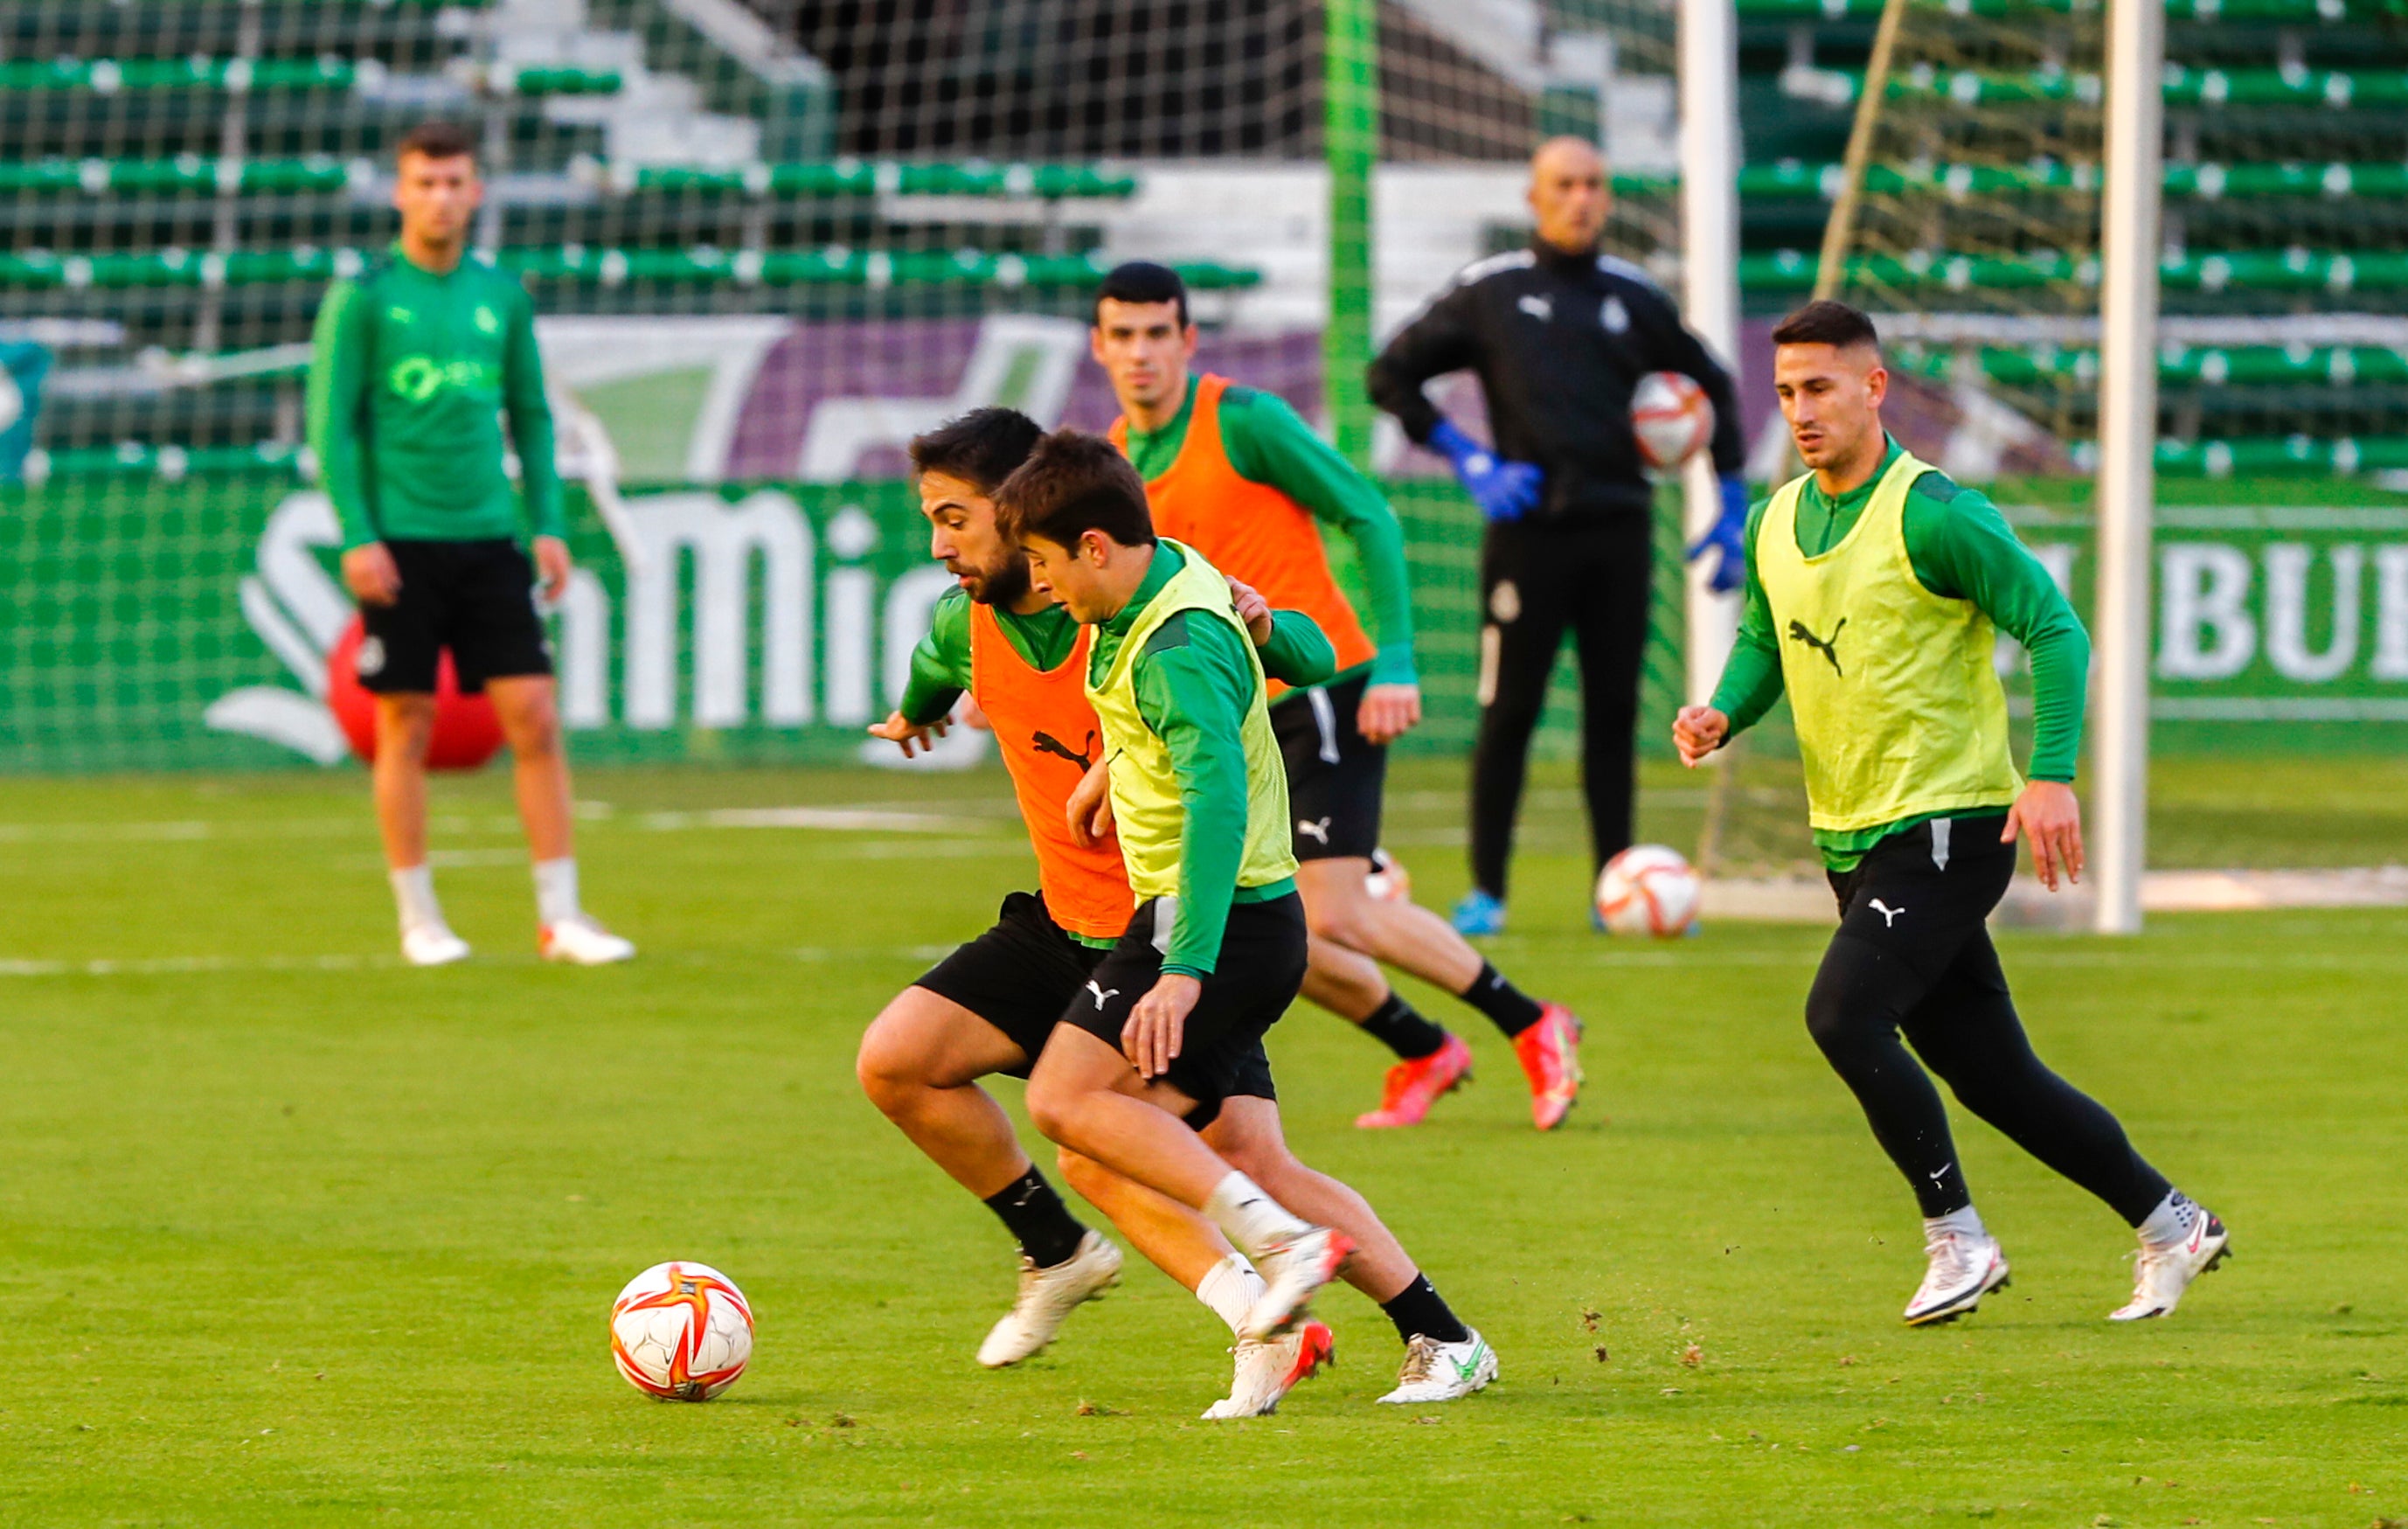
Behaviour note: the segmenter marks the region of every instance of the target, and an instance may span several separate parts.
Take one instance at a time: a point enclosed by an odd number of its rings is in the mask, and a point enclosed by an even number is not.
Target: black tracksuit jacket
[[[1440,415],[1423,392],[1427,380],[1467,368],[1476,372],[1484,387],[1495,448],[1502,457],[1537,464],[1546,474],[1541,502],[1527,523],[1568,528],[1602,518],[1650,512],[1654,498],[1628,424],[1631,394],[1642,375],[1658,370],[1679,371],[1698,382],[1715,409],[1712,453],[1717,473],[1735,474],[1743,468],[1744,445],[1733,380],[1684,326],[1670,298],[1636,266],[1603,253],[1570,255],[1536,240],[1530,247],[1473,263],[1398,334],[1368,368],[1369,391],[1378,406],[1398,418],[1412,440],[1426,444]]]

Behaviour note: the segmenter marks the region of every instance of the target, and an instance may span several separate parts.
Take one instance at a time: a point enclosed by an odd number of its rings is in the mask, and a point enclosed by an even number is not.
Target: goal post
[[[1694,0],[1679,8],[1678,36],[1684,317],[1720,362],[1735,371],[1740,359],[1738,267],[1740,248],[1737,20],[1735,0]],[[1702,560],[1688,567],[1685,583],[1685,695],[1693,704],[1708,700],[1736,639],[1739,597],[1716,594],[1707,585],[1713,566]],[[1684,487],[1685,540],[1692,542],[1711,529],[1721,511],[1713,471],[1702,454],[1687,468]]]
[[[2092,869],[2097,892],[2096,930],[2111,934],[2138,932],[2142,923],[2141,882],[2144,866],[2149,706],[2148,662],[2150,563],[2157,419],[2157,394],[2164,0],[2110,0],[2106,45],[2104,191],[2101,262],[2098,498],[2097,671],[2092,743],[2093,790]]]

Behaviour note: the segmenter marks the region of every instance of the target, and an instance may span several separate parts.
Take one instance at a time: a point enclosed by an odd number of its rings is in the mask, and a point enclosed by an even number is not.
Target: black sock
[[[1461,1343],[1470,1334],[1425,1275],[1417,1273],[1407,1286],[1392,1299],[1382,1303],[1382,1308],[1394,1323],[1401,1340],[1409,1342],[1418,1334],[1440,1343]]]
[[[1393,989],[1384,1003],[1358,1024],[1362,1031],[1386,1045],[1401,1060],[1418,1060],[1434,1054],[1443,1046],[1448,1033],[1439,1025],[1418,1013]]]
[[[1007,1225],[1023,1251],[1039,1268],[1054,1267],[1074,1255],[1087,1230],[1069,1212],[1059,1195],[1033,1164],[1025,1175],[983,1202]]]
[[[1504,978],[1491,963],[1484,961],[1477,978],[1459,997],[1489,1018],[1508,1038],[1515,1037],[1538,1022],[1543,1013],[1541,1005]]]

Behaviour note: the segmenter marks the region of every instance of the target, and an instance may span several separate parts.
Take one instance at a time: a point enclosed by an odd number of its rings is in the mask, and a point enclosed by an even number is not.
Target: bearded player
[[[1014,1139],[1008,1119],[976,1081],[993,1072],[1025,1077],[1058,1017],[1080,997],[1096,966],[1126,926],[1134,904],[1116,842],[1075,843],[1065,821],[1068,800],[1098,752],[1096,718],[1083,695],[1086,630],[1028,586],[1025,559],[997,533],[991,495],[1042,434],[1035,423],[1010,410],[980,410],[912,442],[912,456],[936,555],[963,583],[934,613],[931,634],[918,647],[902,707],[871,732],[912,751],[967,692],[993,724],[1039,854],[1040,893],[1008,896],[997,926],[946,959],[892,1003],[865,1036],[858,1071],[869,1096],[934,1160],[997,1213],[1022,1247],[1021,1297],[981,1349],[982,1363],[1010,1364],[1045,1347],[1075,1307],[1115,1280],[1121,1260],[1109,1242],[1081,1226]],[[1238,1331],[1264,1287],[1253,1265],[1196,1213],[1067,1150],[1061,1159],[1065,1176],[1154,1262]],[[1240,1340],[1233,1392],[1207,1418],[1260,1416],[1330,1355],[1329,1331],[1317,1321],[1268,1341]],[[1363,1279],[1380,1287],[1398,1324],[1430,1325],[1419,1274],[1365,1207]],[[1267,669],[1305,678],[1328,669],[1329,648],[1307,620],[1268,608],[1246,591]],[[1282,1186],[1310,1172],[1289,1155],[1275,1128],[1239,1110],[1228,1123],[1234,1149],[1265,1182]]]
[[[1880,421],[1887,377],[1873,324],[1853,307],[1818,299],[1774,329],[1776,393],[1807,472],[1754,511],[1745,530],[1745,604],[1737,643],[1709,705],[1684,707],[1673,730],[1684,762],[1693,767],[1788,695],[1804,770],[1813,828],[1842,916],[1806,1001],[1809,1031],[1862,1105],[1878,1141],[1914,1189],[1924,1215],[1928,1271],[1903,1315],[1914,1326],[1954,1320],[2009,1279],[2007,1258],[1974,1206],[1942,1103],[1916,1058],[1946,1080],[1961,1103],[2050,1167],[2099,1197],[2138,1232],[2134,1296],[2111,1318],[2123,1322],[2172,1313],[2190,1283],[2226,1256],[2226,1228],[2135,1152],[2116,1118],[2041,1063],[2028,1042],[1985,922],[2014,873],[2017,840],[2028,838],[2043,885],[2078,878],[2084,858],[2074,777],[2089,655],[2087,636],[2043,566],[2020,544],[1993,504],[1899,449]],[[2030,654],[2035,719],[2028,784],[2011,761],[2006,700],[1992,659],[1999,629],[2017,639]]]
[[[1269,715],[1282,750],[1294,817],[1294,850],[1310,937],[1304,996],[1364,1029],[1396,1052],[1380,1108],[1357,1118],[1361,1127],[1412,1126],[1471,1072],[1472,1054],[1466,1043],[1414,1010],[1390,985],[1381,962],[1410,972],[1481,1011],[1511,1040],[1531,1088],[1533,1122],[1542,1131],[1558,1125],[1578,1096],[1580,1024],[1564,1006],[1538,1002],[1515,988],[1437,915],[1409,902],[1376,900],[1367,885],[1379,838],[1387,745],[1421,720],[1421,700],[1412,659],[1410,582],[1400,528],[1385,498],[1278,397],[1191,370],[1197,339],[1182,278],[1168,267],[1139,261],[1109,273],[1096,301],[1090,349],[1109,376],[1123,412],[1111,434],[1145,480],[1154,525],[1270,601],[1312,615],[1338,650],[1340,671],[1324,685],[1273,688]],[[1334,578],[1316,522],[1349,535],[1364,570],[1380,639],[1376,646]]]

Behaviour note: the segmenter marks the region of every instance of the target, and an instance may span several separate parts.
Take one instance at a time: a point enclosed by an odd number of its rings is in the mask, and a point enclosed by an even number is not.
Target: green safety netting
[[[2408,70],[2353,71],[2298,68],[2190,68],[2169,62],[2163,75],[2162,97],[2169,107],[2272,106],[2378,108],[2408,105]],[[1959,70],[1916,71],[1892,76],[1885,94],[1892,100],[1944,99],[1961,106],[1994,106],[2040,102],[2100,101],[2103,82],[2097,74],[2057,71],[2009,73]],[[1799,77],[1812,79],[1816,95],[1827,94],[1836,103],[1853,102],[1862,88],[1862,71],[1814,68]]]
[[[572,175],[620,193],[725,193],[774,196],[829,196],[875,193],[1036,198],[1122,198],[1135,194],[1138,178],[1125,170],[1077,164],[832,160],[710,168],[615,165],[588,157],[572,164]],[[0,192],[104,193],[121,191],[324,192],[375,180],[376,161],[328,157],[238,159],[185,155],[171,159],[53,158],[37,161],[0,161]]]
[[[2167,289],[2214,293],[2229,290],[2278,291],[2396,290],[2408,286],[2408,252],[2349,254],[2295,249],[2282,252],[2232,252],[2169,254],[2160,261],[2160,281]],[[1871,255],[1850,257],[1846,274],[1847,284],[1896,288],[1933,288],[1956,291],[2028,288],[2071,281],[2089,286],[2099,281],[2098,258],[2044,252],[2017,257],[1970,256],[1942,252],[1905,256]],[[1813,285],[1815,258],[1800,251],[1785,250],[1770,254],[1743,256],[1738,264],[1742,289],[1773,292],[1809,289]]]
[[[2163,183],[2167,195],[2200,199],[2317,196],[2408,197],[2408,163],[2249,164],[2201,162],[2166,166]],[[2050,162],[2023,166],[1944,164],[1868,166],[1864,189],[1878,194],[1929,192],[1956,195],[2053,190],[2090,193],[2100,190],[2101,177],[2096,165]],[[1736,181],[1742,197],[1813,197],[1828,200],[1837,195],[1842,168],[1837,164],[1786,160],[1742,168]],[[1619,195],[1669,195],[1678,191],[1677,177],[1615,175],[1612,187]]]
[[[0,92],[87,91],[100,94],[201,89],[232,92],[277,90],[350,90],[380,82],[389,73],[380,63],[327,56],[312,59],[217,57],[100,59],[64,58],[45,61],[0,60]],[[616,70],[496,65],[477,71],[487,89],[525,95],[614,94],[622,88],[622,78]]]
[[[2161,440],[2156,450],[2157,471],[2167,476],[2207,477],[2322,474],[2408,469],[2408,437],[2324,438],[2297,436],[2194,440]],[[304,452],[293,443],[265,442],[253,446],[186,447],[128,442],[110,447],[36,451],[27,457],[25,476],[31,481],[103,477],[179,479],[264,472],[293,473],[304,467]],[[2076,466],[2086,471],[2094,468],[2095,443],[2084,440],[2071,449]]]
[[[2353,382],[2408,383],[2408,354],[2387,348],[2358,346],[2269,346],[2166,347],[2158,354],[2158,375],[2162,382],[2180,385],[2345,384]],[[2093,383],[2097,378],[2098,352],[2086,347],[1983,347],[1955,350],[1909,344],[1893,347],[1893,366],[1936,380],[1959,376],[1968,368],[1989,380],[2010,385],[2034,386],[2045,383]]]
[[[613,249],[566,245],[503,248],[492,255],[498,267],[540,280],[614,286],[631,281],[710,282],[770,285],[1083,287],[1098,281],[1114,262],[1100,252],[1056,255],[1024,255],[976,251],[895,252],[834,246],[805,250],[724,251],[708,245],[680,249]],[[285,281],[320,281],[363,270],[369,255],[360,250],[303,247],[218,253],[170,249],[118,253],[63,255],[42,251],[0,254],[0,289],[119,288],[244,285]],[[1189,286],[1209,291],[1248,287],[1262,280],[1254,269],[1207,262],[1178,265]]]
[[[186,155],[169,159],[54,158],[36,161],[0,161],[0,193],[52,192],[100,195],[113,192],[237,191],[248,193],[295,193],[337,191],[356,180],[371,180],[376,171],[371,162],[322,156],[284,159],[236,159]]]
[[[2174,21],[2292,22],[2380,20],[2395,13],[2388,0],[2166,0],[2166,15]],[[1751,21],[1832,20],[1877,20],[1884,7],[1883,0],[1736,0],[1739,16]],[[1917,7],[1984,16],[2007,16],[2036,11],[2061,14],[2101,10],[2101,0],[1912,0]]]
[[[796,196],[894,194],[1059,198],[1113,198],[1133,195],[1139,184],[1135,174],[1121,168],[1072,164],[866,160],[847,158],[826,161],[752,164],[730,167],[613,165],[585,159],[573,166],[580,175],[618,192],[691,192]]]

